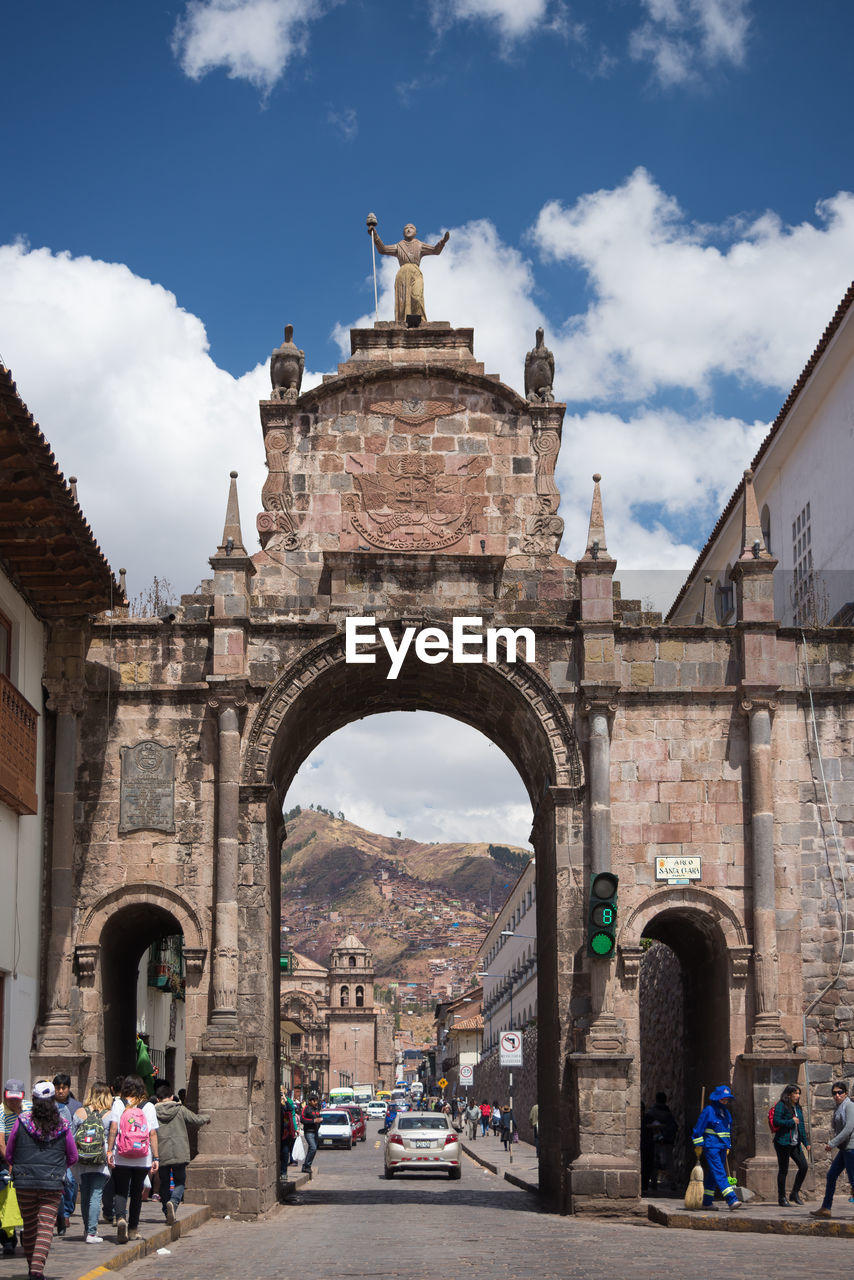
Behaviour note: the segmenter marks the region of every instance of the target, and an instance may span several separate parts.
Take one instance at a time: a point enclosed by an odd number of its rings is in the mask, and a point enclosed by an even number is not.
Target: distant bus
[[[363,1107],[374,1098],[373,1084],[356,1084],[353,1091],[355,1103]]]
[[[390,1090],[380,1089],[376,1091],[376,1101],[390,1101],[392,1096]]]
[[[331,1105],[340,1105],[346,1103],[354,1103],[354,1090],[349,1087],[340,1087],[329,1091],[329,1101]]]
[[[391,1095],[391,1100],[394,1102],[404,1102],[408,1100],[408,1089],[400,1087],[395,1087]]]
[[[413,1098],[421,1098],[424,1092],[424,1084],[420,1081],[414,1081],[410,1087],[410,1091]]]

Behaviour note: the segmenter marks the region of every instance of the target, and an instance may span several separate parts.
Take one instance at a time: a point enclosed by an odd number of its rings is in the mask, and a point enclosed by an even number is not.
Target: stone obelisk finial
[[[224,527],[221,543],[218,549],[218,554],[229,556],[236,554],[246,556],[246,550],[243,544],[240,519],[237,486],[236,482],[238,473],[233,470],[230,474],[230,483]]]

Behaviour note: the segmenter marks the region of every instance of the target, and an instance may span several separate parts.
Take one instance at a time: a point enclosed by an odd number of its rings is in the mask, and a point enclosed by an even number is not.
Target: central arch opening
[[[539,939],[540,975],[550,994],[538,1006],[539,1043],[559,1044],[559,1018],[553,976],[557,971],[557,924],[554,886],[557,830],[550,794],[555,787],[563,804],[568,796],[580,794],[583,778],[579,751],[567,709],[545,680],[527,663],[426,666],[414,659],[405,663],[397,679],[387,679],[389,664],[378,651],[376,665],[355,667],[345,663],[341,635],[319,642],[270,689],[249,738],[243,779],[274,787],[267,805],[268,848],[278,851],[286,839],[287,796],[296,773],[318,746],[348,724],[387,712],[434,711],[478,730],[507,757],[520,778],[533,817],[536,863],[535,915]],[[537,1084],[541,1105],[557,1105],[558,1076],[538,1054]],[[359,1022],[352,1002],[343,1013],[348,1025],[347,1054],[354,1050],[349,1038]],[[365,999],[374,988],[366,979]],[[280,991],[275,991],[276,1007],[280,1007]]]

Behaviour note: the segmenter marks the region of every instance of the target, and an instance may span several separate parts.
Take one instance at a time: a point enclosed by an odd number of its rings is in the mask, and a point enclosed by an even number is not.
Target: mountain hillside
[[[285,816],[287,835],[281,851],[283,944],[325,964],[332,947],[351,929],[373,953],[378,980],[385,976],[430,984],[448,963],[448,977],[460,982],[472,972],[474,956],[500,905],[531,855],[530,851],[511,846],[455,843],[429,844],[371,833],[323,809],[295,809]]]

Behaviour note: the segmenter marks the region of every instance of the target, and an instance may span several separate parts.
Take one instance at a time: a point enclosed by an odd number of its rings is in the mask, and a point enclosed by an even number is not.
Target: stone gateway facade
[[[73,789],[73,823],[53,812],[52,871],[74,876],[74,911],[54,918],[33,1069],[69,1069],[79,1097],[91,1079],[127,1067],[135,1028],[133,992],[139,957],[160,935],[182,933],[186,960],[186,1031],[191,1100],[213,1120],[200,1134],[191,1192],[221,1212],[251,1216],[271,1205],[278,1190],[279,878],[283,802],[294,774],[318,742],[357,717],[393,710],[430,709],[474,725],[508,754],[526,786],[534,815],[538,952],[537,1097],[540,1109],[541,1189],[551,1205],[564,1211],[595,1210],[638,1197],[641,1087],[659,1088],[640,1027],[663,1023],[653,1010],[641,1017],[641,992],[662,989],[638,980],[651,940],[669,947],[678,964],[682,1041],[671,1046],[682,1096],[672,1101],[684,1130],[699,1110],[701,1092],[730,1079],[737,1094],[735,1162],[742,1182],[770,1194],[775,1166],[765,1116],[780,1087],[808,1064],[814,1123],[825,1124],[830,1077],[854,1071],[850,1034],[854,966],[843,930],[846,868],[854,851],[854,632],[838,629],[806,635],[777,625],[771,588],[774,561],[762,545],[750,484],[745,485],[743,552],[735,567],[736,625],[667,625],[618,595],[596,476],[588,540],[574,563],[556,554],[562,531],[554,473],[565,406],[526,399],[473,359],[473,331],[436,323],[406,328],[381,323],[352,333],[352,357],[318,387],[261,402],[261,422],[269,472],[256,521],[262,549],[251,556],[244,545],[234,476],[211,578],[167,618],[111,617],[94,625],[84,660],[53,672],[67,696],[61,796]],[[590,872],[611,869],[620,876],[617,958],[604,961],[586,955],[586,904]],[[430,628],[432,662],[409,649],[394,680],[387,647],[377,639],[364,663],[346,661],[346,618],[371,617],[398,644],[408,627]],[[533,655],[500,632],[494,662],[437,660],[459,617],[478,618],[484,627],[532,630]],[[699,877],[677,885],[656,877],[665,856],[698,859]]]

